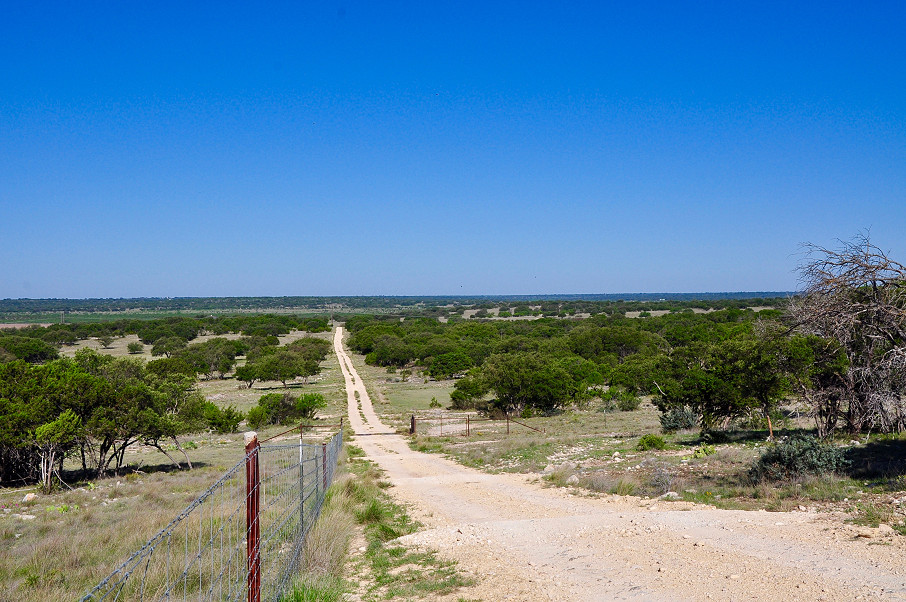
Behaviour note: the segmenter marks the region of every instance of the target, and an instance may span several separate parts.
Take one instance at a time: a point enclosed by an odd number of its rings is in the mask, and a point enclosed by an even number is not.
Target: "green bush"
[[[295,414],[290,419],[306,419],[311,420],[316,417],[317,410],[325,408],[327,405],[325,398],[319,393],[302,394],[295,402]]]
[[[754,481],[769,480],[793,480],[808,475],[820,475],[828,473],[840,472],[850,465],[844,450],[810,436],[796,435],[767,449],[761,457],[756,460],[749,471],[749,475]]]
[[[698,425],[698,417],[691,408],[684,406],[670,408],[670,410],[661,414],[659,418],[663,432],[667,433],[694,428]]]
[[[244,417],[243,413],[238,411],[231,405],[225,408],[221,408],[212,402],[206,402],[203,412],[205,420],[208,424],[209,428],[218,433],[233,433],[238,431],[238,426]]]
[[[42,340],[28,337],[10,335],[12,336],[0,336],[0,348],[19,359],[23,359],[30,363],[41,363],[51,360],[56,359],[59,355],[56,349]]]
[[[663,450],[666,446],[666,442],[661,436],[653,434],[648,434],[641,437],[637,445],[637,449],[640,451],[644,451],[654,449]]]
[[[703,458],[714,454],[716,451],[715,446],[707,444],[703,444],[700,446],[695,448],[693,452],[693,458]]]
[[[255,406],[248,411],[247,418],[247,423],[250,428],[257,429],[266,424],[268,419],[266,408],[259,406]]]
[[[144,346],[142,343],[133,341],[127,344],[127,349],[130,354],[136,354],[140,353],[144,350]]]
[[[634,411],[638,409],[641,402],[640,398],[628,393],[627,396],[619,398],[616,403],[617,407],[620,411]]]
[[[641,402],[640,398],[631,392],[619,386],[611,386],[602,396],[602,400],[611,410],[614,405],[621,411],[633,411],[639,408]]]
[[[248,412],[248,423],[251,428],[258,428],[262,426],[278,424],[284,425],[304,420],[310,420],[315,418],[318,410],[326,407],[327,403],[323,395],[316,393],[303,394],[297,398],[289,393],[270,393],[260,397],[257,406]]]

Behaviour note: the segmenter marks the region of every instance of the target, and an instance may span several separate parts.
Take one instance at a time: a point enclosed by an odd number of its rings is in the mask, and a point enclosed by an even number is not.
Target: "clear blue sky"
[[[870,227],[873,241],[906,264],[906,3],[872,2],[588,2],[156,2],[7,2],[0,22],[0,298],[250,295],[507,294],[795,290],[799,242],[832,245]]]

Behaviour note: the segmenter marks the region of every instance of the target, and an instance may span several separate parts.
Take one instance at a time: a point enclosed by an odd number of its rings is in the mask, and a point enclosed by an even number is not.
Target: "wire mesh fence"
[[[184,510],[169,524],[82,598],[82,601],[186,600],[211,601],[246,600],[250,602],[279,599],[286,592],[297,569],[306,536],[320,513],[327,489],[332,481],[342,443],[341,430],[326,443],[313,445],[304,443],[260,445],[255,437],[247,440],[246,456]]]
[[[478,433],[487,434],[510,434],[512,428],[518,427],[537,432],[545,432],[544,428],[536,428],[507,415],[502,418],[488,418],[466,413],[446,414],[442,412],[433,412],[419,415],[411,414],[409,432],[413,434],[421,433],[433,436],[456,435],[467,437]]]

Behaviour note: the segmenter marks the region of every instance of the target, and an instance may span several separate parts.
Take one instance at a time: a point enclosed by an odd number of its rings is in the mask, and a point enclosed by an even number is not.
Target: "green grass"
[[[452,385],[448,386],[442,383],[432,383],[428,385],[416,385],[407,383],[394,387],[387,395],[389,403],[396,411],[404,413],[429,410],[432,398],[436,398],[443,408],[450,406],[450,394],[453,389]]]
[[[322,577],[318,578],[308,577],[297,581],[291,594],[282,598],[282,602],[338,602],[344,599],[344,594],[348,591],[348,586],[342,579],[335,577]]]
[[[403,506],[396,504],[384,490],[387,483],[382,480],[380,471],[370,462],[357,461],[348,465],[355,477],[344,484],[355,504],[351,508],[352,515],[364,531],[366,550],[355,568],[358,582],[367,584],[358,591],[364,600],[428,598],[451,593],[472,583],[460,575],[454,563],[440,559],[435,551],[411,550],[395,541],[401,536],[414,532],[421,526],[411,519]]]

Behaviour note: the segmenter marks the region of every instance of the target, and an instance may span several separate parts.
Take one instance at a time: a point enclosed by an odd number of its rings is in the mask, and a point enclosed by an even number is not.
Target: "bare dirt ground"
[[[334,345],[346,383],[349,419],[359,445],[387,474],[394,486],[390,491],[427,528],[404,538],[406,545],[429,547],[458,562],[464,573],[475,577],[478,584],[453,596],[494,600],[906,600],[906,569],[903,562],[906,540],[887,529],[872,529],[844,524],[839,516],[809,512],[778,513],[719,510],[687,503],[604,495],[595,496],[541,486],[535,476],[480,473],[437,456],[412,451],[405,440],[381,423],[342,343],[343,329],[337,328]]]

